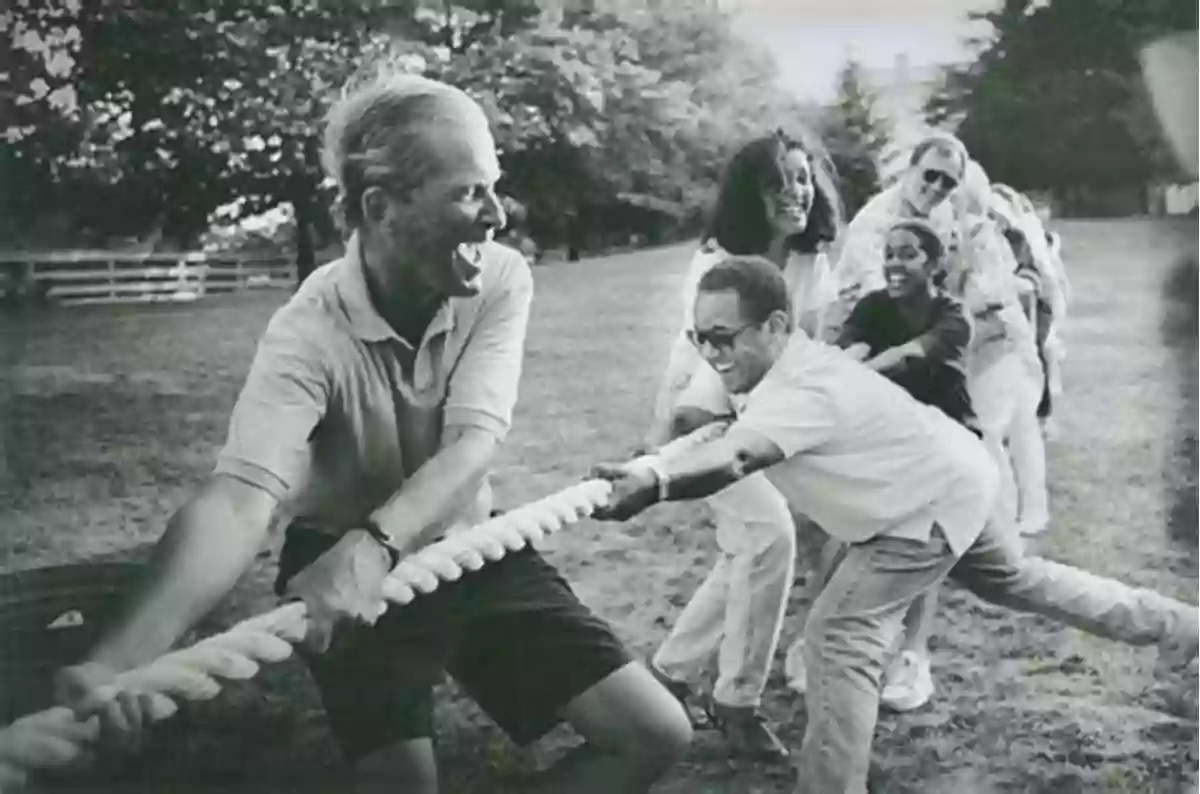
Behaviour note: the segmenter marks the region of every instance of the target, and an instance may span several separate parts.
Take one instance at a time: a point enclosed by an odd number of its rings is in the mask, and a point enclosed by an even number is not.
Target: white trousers
[[[706,499],[713,512],[720,555],[715,566],[675,622],[672,631],[654,656],[654,664],[674,680],[689,680],[701,672],[713,652],[717,652],[718,677],[712,694],[718,703],[741,708],[759,705],[777,645],[793,577],[796,553],[796,530],[785,498],[758,472]]]
[[[1018,521],[1042,521],[1048,516],[1048,504],[1044,442],[1037,416],[1037,406],[1041,392],[1040,374],[1035,378],[1030,366],[1016,353],[1008,353],[980,372],[972,372],[968,384],[973,405],[984,433],[984,442],[1000,470],[1001,481],[995,518],[1004,525],[1015,527]]]

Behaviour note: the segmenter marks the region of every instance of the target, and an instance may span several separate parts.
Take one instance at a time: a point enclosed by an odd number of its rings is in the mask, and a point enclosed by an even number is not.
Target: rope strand
[[[118,674],[113,684],[99,690],[95,699],[74,713],[60,706],[25,716],[0,730],[0,794],[18,790],[35,770],[63,767],[75,759],[64,736],[64,722],[86,723],[121,692],[150,696],[151,713],[155,720],[166,719],[178,710],[175,700],[209,700],[221,692],[221,680],[246,680],[256,675],[262,664],[282,661],[292,654],[293,644],[303,640],[306,630],[306,606],[296,601],[243,621],[222,633],[206,638],[187,648],[169,652],[147,664]],[[612,485],[602,480],[588,480],[442,539],[401,560],[384,581],[383,594],[388,603],[401,606],[412,601],[418,594],[432,592],[440,581],[458,579],[463,568],[483,557],[487,564],[499,543],[502,557],[538,543],[546,536],[589,515],[608,500]],[[443,576],[440,571],[459,571],[456,576]]]

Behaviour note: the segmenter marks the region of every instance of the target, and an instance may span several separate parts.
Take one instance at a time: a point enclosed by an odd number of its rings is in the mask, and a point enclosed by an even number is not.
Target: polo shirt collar
[[[356,337],[365,342],[378,342],[393,340],[407,344],[381,315],[371,299],[366,276],[365,263],[361,251],[361,241],[355,232],[347,242],[345,255],[337,279],[337,291],[350,328]],[[442,303],[424,335],[424,341],[451,331],[455,328],[455,313],[451,298]]]

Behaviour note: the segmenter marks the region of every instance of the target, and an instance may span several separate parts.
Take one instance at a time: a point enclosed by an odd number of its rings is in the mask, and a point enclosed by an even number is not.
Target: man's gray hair
[[[970,159],[966,147],[959,138],[949,133],[943,132],[935,132],[924,137],[914,145],[909,158],[909,165],[916,166],[928,151],[934,150],[945,155],[954,157],[960,161],[960,169],[965,170]]]
[[[362,220],[361,198],[366,188],[378,185],[401,191],[418,187],[427,178],[432,160],[421,146],[421,134],[442,125],[487,124],[486,114],[471,97],[456,87],[417,75],[381,69],[363,79],[350,80],[326,116],[322,161],[326,172],[338,185],[337,213],[350,229],[358,228]]]

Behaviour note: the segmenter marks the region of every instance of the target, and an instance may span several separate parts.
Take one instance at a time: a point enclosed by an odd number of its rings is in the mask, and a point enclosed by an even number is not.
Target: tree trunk
[[[296,225],[296,255],[297,289],[304,281],[316,268],[314,243],[313,242],[313,194],[309,191],[301,191],[294,196],[291,201]]]
[[[583,245],[583,225],[581,217],[582,213],[578,210],[573,210],[567,214],[566,240],[567,244],[567,260],[571,262],[579,261],[581,257],[581,249]]]

